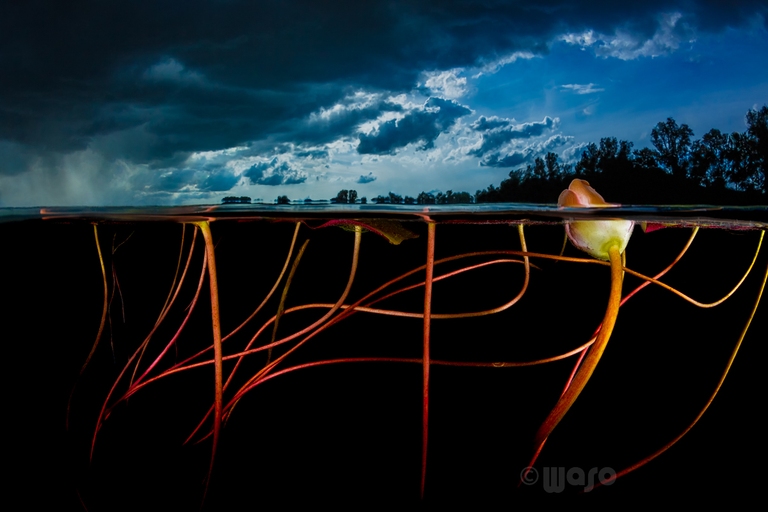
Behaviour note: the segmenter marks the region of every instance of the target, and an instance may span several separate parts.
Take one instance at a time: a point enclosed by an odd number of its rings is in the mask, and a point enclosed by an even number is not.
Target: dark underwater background
[[[85,214],[0,222],[2,238],[4,361],[6,472],[10,469],[9,491],[31,507],[59,510],[199,510],[211,452],[210,439],[196,445],[182,445],[213,401],[213,367],[192,370],[155,382],[115,408],[98,434],[93,462],[87,460],[98,410],[126,360],[152,328],[168,294],[179,257],[182,224],[170,221],[97,218]],[[558,397],[575,359],[525,368],[431,366],[426,502],[548,503],[554,500],[727,499],[733,504],[764,496],[766,443],[762,418],[768,318],[765,301],[758,310],[726,382],[707,413],[686,437],[658,458],[610,486],[579,494],[583,487],[567,485],[561,493],[547,493],[542,482],[518,488],[519,474],[531,458],[535,433]],[[379,502],[418,504],[421,457],[421,364],[380,362],[337,364],[301,370],[273,379],[245,395],[225,427],[204,509],[226,510],[305,501],[362,504]],[[615,331],[590,383],[550,438],[536,464],[541,476],[545,467],[624,469],[666,444],[693,420],[711,395],[753,307],[768,261],[764,246],[749,277],[732,298],[714,309],[698,309],[660,287],[648,286],[621,308]],[[604,316],[610,277],[606,267],[534,259],[529,290],[520,302],[502,313],[474,319],[432,321],[431,358],[452,361],[524,361],[556,355],[585,343]],[[249,315],[272,286],[284,262],[299,213],[263,218],[221,218],[211,223],[216,250],[223,333],[227,333]],[[703,302],[719,299],[738,282],[754,256],[760,232],[719,220],[717,228],[701,229],[688,253],[662,281]],[[422,320],[357,313],[310,340],[286,361],[290,364],[342,357],[422,357]],[[335,226],[315,230],[323,221],[315,214],[301,227],[297,245],[311,239],[288,294],[287,306],[337,300],[348,279],[354,234]],[[433,313],[475,311],[502,305],[516,295],[524,280],[521,264],[502,264],[471,271],[434,285]],[[373,233],[363,233],[358,272],[348,303],[426,261],[426,223],[409,216],[402,224],[419,237],[394,245]],[[464,212],[440,219],[436,231],[436,259],[473,251],[521,249],[516,226]],[[667,266],[684,246],[698,217],[688,215],[684,226],[643,233],[637,226],[627,249],[628,267],[650,276]],[[197,284],[202,264],[202,236],[198,236],[189,273],[179,298],[148,349],[144,367],[177,330]],[[212,343],[207,283],[191,320],[163,368]],[[77,377],[97,334],[103,303],[103,287],[92,222],[96,221],[111,294],[113,267],[121,287],[111,306],[111,320],[87,369]],[[529,251],[558,255],[564,242],[563,226],[550,219],[524,227]],[[237,351],[276,310],[282,287],[241,336],[224,343],[225,354]],[[423,287],[381,303],[381,307],[419,312],[423,304]],[[321,309],[284,316],[278,335],[287,335],[322,315]],[[264,366],[265,356],[257,353],[241,371],[244,378]],[[436,275],[484,260],[474,259],[436,266]],[[625,276],[624,294],[641,282]],[[744,214],[764,223],[765,210]],[[568,244],[564,255],[584,256]],[[184,259],[193,231],[187,226]],[[74,385],[67,427],[67,403]]]

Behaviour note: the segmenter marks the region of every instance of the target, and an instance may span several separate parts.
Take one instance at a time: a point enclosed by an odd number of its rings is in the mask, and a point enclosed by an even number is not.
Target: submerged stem
[[[693,305],[702,308],[711,308],[719,305],[725,301],[733,295],[747,278],[752,270],[757,259],[764,239],[765,231],[761,231],[760,237],[756,251],[748,268],[740,280],[725,296],[718,300],[711,303],[702,303],[691,298],[672,287],[653,278],[651,278],[627,268],[624,269],[627,273],[651,283],[658,285],[677,295]]]
[[[687,251],[691,245],[695,237],[699,230],[699,226],[695,226],[686,244],[674,260],[663,270],[654,276],[654,279],[658,280],[671,270],[677,264]],[[594,342],[602,327],[602,324],[598,326],[589,342],[584,345],[584,349],[580,355],[565,385],[562,393],[564,394],[570,386],[573,378],[577,371],[586,353],[586,349]],[[640,291],[651,284],[649,281],[645,281],[624,297],[621,301],[620,306],[622,306],[630,299]],[[623,265],[626,270],[626,251],[624,257]]]
[[[272,296],[276,290],[288,267],[295,245],[301,223],[297,221],[295,228],[291,244],[282,269],[272,288],[264,298],[261,303],[253,312],[249,317],[244,320],[241,324],[228,334],[221,339],[225,341],[236,334],[238,332],[254,318]]]
[[[176,295],[174,297],[171,302],[161,314],[160,317],[150,332],[142,343],[128,360],[110,389],[103,403],[97,419],[95,428],[91,444],[90,459],[92,459],[95,449],[96,438],[104,420],[108,415],[108,411],[107,406],[118,385],[136,358],[140,356],[145,346],[150,340],[164,318],[173,302],[175,301]],[[133,383],[124,398],[132,394],[131,389],[134,392],[142,386]],[[177,286],[177,293],[182,284],[180,281]],[[193,235],[193,245],[196,237]],[[190,249],[192,252],[194,244]],[[183,281],[184,275],[181,276]]]
[[[284,312],[287,295],[301,259],[307,247],[309,240],[306,240],[300,249],[296,257],[283,289],[277,312],[274,320],[272,336],[270,344],[274,344],[280,319]],[[267,355],[267,365],[271,361],[272,353],[272,348],[269,348]]]
[[[106,320],[108,305],[108,289],[104,262],[98,236],[97,226],[95,223],[93,227],[96,246],[101,270],[103,285],[103,295],[104,299],[100,324],[94,343],[80,371],[80,375],[82,375],[94,354],[102,335]]]
[[[187,307],[187,312],[184,319],[174,335],[163,350],[148,367],[140,377],[135,380],[124,397],[124,399],[131,395],[138,387],[143,380],[160,361],[166,354],[172,346],[176,345],[177,341],[192,315],[194,311],[203,286],[207,268],[207,254],[204,254],[204,258],[200,276],[195,294],[191,302]],[[193,245],[190,249],[190,254],[192,251]],[[198,231],[195,228],[195,233]]]
[[[354,241],[352,263],[347,284],[341,296],[333,307],[321,318],[308,327],[270,345],[275,345],[283,343],[309,333],[306,337],[274,361],[269,363],[246,382],[229,402],[226,409],[231,412],[231,408],[242,396],[245,392],[267,375],[278,365],[306,342],[329,326],[334,324],[337,319],[330,319],[341,307],[349,294],[356,275],[359,258],[362,230],[361,226],[354,226],[354,232],[355,236]],[[233,356],[241,359],[248,351]],[[249,344],[255,341],[264,326]],[[347,312],[342,312],[339,318]],[[256,350],[268,348],[267,346]],[[229,374],[231,379],[234,374]]]
[[[724,371],[713,392],[700,412],[689,425],[685,428],[683,432],[655,452],[631,466],[620,471],[611,477],[601,481],[595,485],[595,488],[604,485],[610,485],[618,478],[627,474],[643,466],[656,458],[668,450],[684,437],[698,422],[703,416],[716,397],[724,382],[728,374],[755,315],[758,307],[768,279],[768,266],[751,312],[726,365]]]
[[[191,263],[197,232],[196,228],[193,234],[192,244],[190,248],[185,266],[180,279],[178,274],[183,253],[185,225],[182,225],[182,232],[181,243],[178,262],[173,281],[168,295],[153,329],[142,345],[141,351],[135,364],[134,369],[129,382],[129,387],[133,386],[135,382],[134,380],[138,371],[144,354],[148,346],[151,337],[167,315],[171,307],[175,302],[181,289],[181,287],[184,282]]]
[[[78,378],[83,374],[94,354],[101,338],[104,328],[107,316],[108,306],[108,290],[104,262],[98,236],[97,225],[93,225],[94,234],[102,276],[103,286],[103,305],[100,325],[92,347],[83,365],[80,370]],[[69,424],[69,416],[72,398],[75,390],[75,385],[70,392],[67,404],[65,419],[65,430],[68,430]]]
[[[423,321],[423,358],[422,362],[423,372],[423,406],[422,455],[422,466],[420,490],[422,499],[424,496],[427,459],[428,425],[429,393],[430,347],[431,308],[432,302],[432,290],[434,265],[436,224],[431,221],[428,225],[427,256],[424,298]]]
[[[570,387],[564,392],[551,412],[536,434],[535,443],[537,450],[530,467],[533,463],[548,437],[576,400],[592,375],[606,347],[614,328],[620,306],[623,270],[622,259],[617,246],[612,246],[609,250],[611,273],[611,286],[608,304],[600,333],[584,359],[583,363],[574,377]]]
[[[200,228],[204,238],[206,250],[211,304],[214,356],[214,394],[214,403],[215,403],[212,452],[210,466],[203,499],[205,498],[212,474],[215,456],[219,439],[222,420],[223,400],[223,371],[220,318],[218,289],[214,246],[208,220],[194,223]]]

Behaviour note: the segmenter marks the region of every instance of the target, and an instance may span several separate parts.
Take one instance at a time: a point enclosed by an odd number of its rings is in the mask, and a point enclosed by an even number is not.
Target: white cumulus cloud
[[[668,54],[678,49],[682,41],[694,42],[691,28],[679,21],[684,17],[678,12],[659,14],[658,21],[658,26],[654,34],[649,38],[644,37],[630,30],[621,28],[616,29],[614,34],[603,34],[588,30],[581,33],[569,33],[561,35],[558,39],[569,44],[581,46],[582,48],[593,47],[597,56],[617,58],[623,60],[632,60],[642,57],[655,57]]]
[[[424,85],[433,95],[448,99],[456,99],[464,96],[467,92],[467,78],[458,75],[464,70],[459,68],[443,71],[436,71],[424,72]]]
[[[579,95],[590,94],[602,92],[606,89],[595,87],[598,84],[590,83],[588,84],[565,84],[560,87],[566,90],[570,90]]]

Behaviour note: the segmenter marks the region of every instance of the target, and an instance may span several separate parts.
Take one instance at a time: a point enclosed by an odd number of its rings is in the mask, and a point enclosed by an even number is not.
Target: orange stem
[[[614,246],[609,250],[611,273],[611,286],[608,304],[602,327],[595,342],[590,349],[567,391],[561,396],[554,408],[537,432],[534,444],[536,452],[529,466],[533,464],[548,437],[576,400],[592,375],[606,347],[614,328],[620,306],[623,271],[623,267],[618,247]],[[525,474],[521,477],[525,478]]]
[[[211,302],[214,355],[214,401],[215,405],[212,454],[203,499],[204,501],[211,479],[215,457],[220,435],[223,405],[223,370],[221,333],[219,303],[214,244],[208,221],[194,223],[199,226],[204,237],[206,250]]]

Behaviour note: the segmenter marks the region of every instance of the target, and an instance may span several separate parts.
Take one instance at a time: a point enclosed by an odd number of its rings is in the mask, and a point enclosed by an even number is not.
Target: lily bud
[[[566,233],[573,244],[579,249],[600,260],[609,260],[609,249],[616,245],[623,254],[632,232],[635,222],[627,220],[601,220],[599,221],[571,221],[566,224]],[[586,180],[574,179],[568,188],[561,193],[558,200],[558,207],[586,207],[590,208],[599,207],[612,207],[620,205],[606,203],[601,195],[596,192]]]

